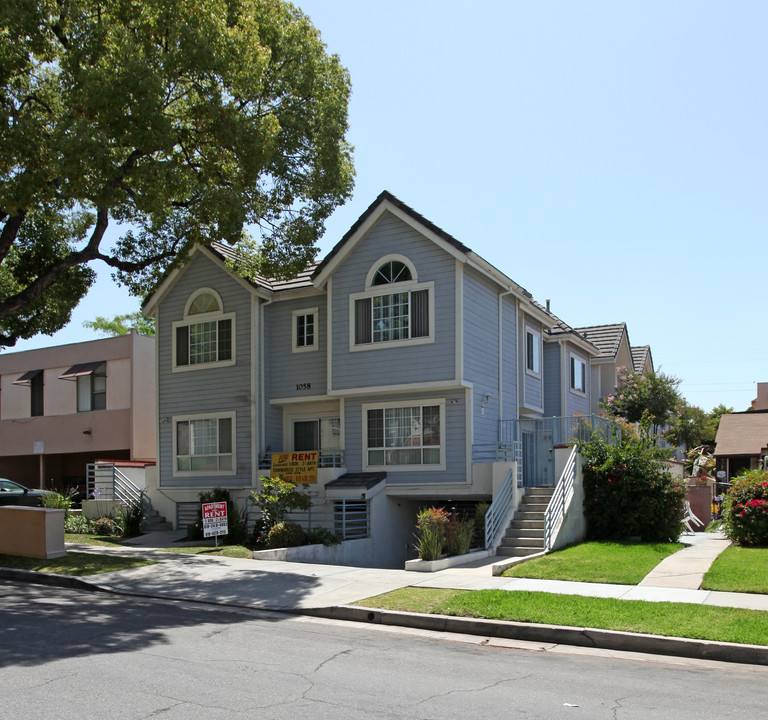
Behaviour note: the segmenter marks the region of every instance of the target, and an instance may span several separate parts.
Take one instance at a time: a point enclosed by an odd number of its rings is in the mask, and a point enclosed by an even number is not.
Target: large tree
[[[626,419],[629,423],[638,423],[647,418],[650,422],[653,434],[657,435],[672,418],[681,406],[682,399],[678,391],[679,379],[660,372],[638,372],[625,368],[618,368],[618,383],[612,395],[608,396],[602,406],[612,415]]]
[[[96,277],[89,263],[102,260],[135,295],[146,295],[173,263],[179,263],[194,244],[216,241],[238,244],[254,231],[259,252],[256,267],[266,274],[287,277],[313,260],[326,217],[351,193],[353,174],[350,146],[346,143],[349,77],[336,56],[328,53],[317,30],[300,11],[282,0],[18,0],[0,3],[0,346],[11,346],[19,339],[61,328]],[[110,221],[118,226],[117,240],[104,239]]]

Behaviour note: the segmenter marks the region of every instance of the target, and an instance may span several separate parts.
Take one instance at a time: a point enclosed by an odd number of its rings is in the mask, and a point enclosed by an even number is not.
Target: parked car
[[[9,505],[18,505],[38,507],[42,506],[42,500],[43,496],[56,494],[46,490],[28,488],[14,481],[8,479],[0,478],[0,506]]]

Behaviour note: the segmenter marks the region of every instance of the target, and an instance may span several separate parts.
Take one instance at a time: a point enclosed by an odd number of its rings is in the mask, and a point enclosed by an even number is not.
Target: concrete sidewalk
[[[67,549],[88,552],[128,554],[154,560],[159,564],[99,575],[92,581],[122,592],[174,599],[184,599],[259,609],[291,611],[350,604],[403,587],[445,588],[474,590],[499,589],[510,591],[532,591],[656,602],[680,602],[768,611],[768,595],[697,590],[705,571],[730,542],[718,533],[701,533],[680,538],[690,545],[665,559],[638,586],[502,577],[492,576],[494,557],[432,573],[419,573],[396,569],[383,569],[189,555],[163,552],[166,548],[181,545],[171,532],[142,535],[141,545],[106,547],[68,544]]]
[[[667,558],[638,586],[496,577],[492,575],[493,558],[428,574],[395,569],[379,569],[213,557],[162,552],[180,544],[174,533],[155,533],[144,536],[132,546],[108,547],[68,544],[67,550],[136,556],[152,560],[157,564],[94,576],[84,579],[0,569],[0,578],[38,582],[152,598],[197,602],[228,607],[288,612],[445,631],[616,649],[764,664],[768,665],[768,647],[745,646],[577,628],[570,628],[376,611],[349,605],[405,586],[478,590],[533,591],[654,602],[677,602],[768,611],[768,596],[699,590],[690,587],[728,543],[722,536],[699,534],[687,539],[691,546]]]

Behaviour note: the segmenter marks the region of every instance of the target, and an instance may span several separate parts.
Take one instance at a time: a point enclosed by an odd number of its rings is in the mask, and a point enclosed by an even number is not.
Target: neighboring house
[[[195,248],[186,264],[170,273],[142,308],[157,321],[159,485],[152,496],[153,506],[179,527],[194,519],[201,491],[222,486],[236,498],[244,498],[268,470],[270,453],[320,451],[320,468],[312,491],[317,507],[324,503],[337,529],[364,517],[363,533],[373,539],[371,563],[401,567],[412,541],[416,511],[425,504],[459,505],[491,500],[504,480],[522,466],[521,484],[550,484],[554,468],[549,430],[549,459],[537,463],[537,435],[530,425],[550,415],[583,416],[590,412],[592,364],[601,352],[597,343],[572,329],[534,301],[528,292],[470,249],[385,191],[375,200],[320,264],[289,282],[240,277],[231,267],[232,252],[220,245]]]
[[[717,463],[718,479],[730,482],[732,478],[747,470],[762,467],[768,454],[768,409],[760,409],[753,411],[722,414],[716,437],[716,445],[714,455]],[[722,477],[721,472],[726,473]]]
[[[133,333],[128,335],[42,349],[0,354],[0,475],[32,487],[54,487],[62,489],[85,484],[87,465],[98,459],[151,462],[155,460],[155,339]]]
[[[654,371],[650,346],[631,347],[626,324],[622,323],[590,326],[577,328],[575,331],[599,348],[599,355],[591,362],[591,412],[596,413],[600,412],[602,402],[613,393],[618,384],[619,373],[623,367],[639,373]]]

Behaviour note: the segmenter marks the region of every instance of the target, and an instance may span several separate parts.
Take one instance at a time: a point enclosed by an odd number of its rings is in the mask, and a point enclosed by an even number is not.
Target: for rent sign
[[[228,534],[227,510],[227,506],[226,502],[202,503],[202,516],[204,536],[207,538],[222,535]]]
[[[304,452],[278,453],[272,453],[271,477],[279,477],[283,480],[295,483],[317,483],[318,451],[306,451]]]

